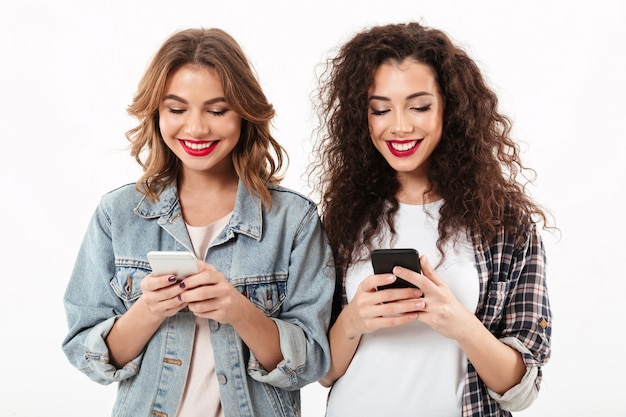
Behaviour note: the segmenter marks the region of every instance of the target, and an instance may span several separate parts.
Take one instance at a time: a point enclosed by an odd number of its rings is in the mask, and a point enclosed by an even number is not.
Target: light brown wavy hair
[[[525,192],[525,184],[534,180],[535,172],[522,165],[519,148],[510,136],[511,120],[499,112],[497,96],[487,85],[476,63],[442,31],[411,22],[372,27],[358,33],[340,48],[335,57],[328,59],[319,75],[319,89],[315,97],[318,101],[319,125],[315,132],[318,140],[314,146],[314,161],[309,170],[315,190],[320,193],[323,223],[333,249],[339,283],[349,265],[362,258],[386,224],[395,235],[393,218],[399,207],[396,195],[400,187],[396,173],[372,144],[368,128],[368,91],[372,84],[375,70],[383,63],[399,63],[409,58],[429,66],[433,71],[444,101],[443,130],[441,141],[432,154],[429,175],[430,187],[428,191],[435,190],[445,199],[440,212],[438,248],[441,253],[444,242],[457,236],[459,230],[466,230],[470,239],[478,235],[483,243],[489,243],[501,228],[514,236],[520,244],[536,219],[546,222],[546,214]],[[521,176],[526,181],[522,184],[516,180]]]
[[[271,197],[267,187],[267,183],[279,183],[282,179],[280,172],[287,159],[287,153],[270,134],[271,122],[275,114],[274,108],[268,101],[253,71],[252,67],[239,44],[228,34],[219,28],[206,29],[187,29],[175,33],[167,39],[157,52],[139,83],[133,102],[128,108],[128,113],[139,120],[139,125],[127,132],[126,136],[130,143],[131,154],[143,169],[144,173],[136,184],[136,188],[152,200],[156,200],[165,186],[178,179],[181,169],[181,162],[165,144],[160,133],[158,108],[163,96],[166,82],[169,75],[182,66],[189,64],[208,66],[219,74],[226,99],[232,108],[242,118],[241,137],[232,154],[233,161],[236,172],[246,188],[271,208]]]

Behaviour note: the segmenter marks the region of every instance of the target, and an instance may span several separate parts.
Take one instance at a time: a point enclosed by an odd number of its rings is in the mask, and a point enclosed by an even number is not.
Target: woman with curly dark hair
[[[526,194],[520,178],[527,170],[521,162],[519,148],[510,136],[511,121],[499,112],[497,95],[488,87],[476,63],[443,32],[414,22],[373,27],[356,34],[330,59],[320,77],[320,139],[315,148],[317,159],[310,172],[319,173],[316,188],[321,194],[322,219],[335,255],[337,278],[333,324],[329,334],[333,364],[321,383],[331,387],[327,416],[436,416],[507,416],[530,405],[538,394],[542,367],[550,357],[551,315],[545,279],[545,255],[538,224],[547,225],[546,213]],[[397,266],[390,273],[373,274],[370,251],[381,248],[413,248],[420,252],[421,273]],[[415,285],[378,290],[384,284],[405,282]]]

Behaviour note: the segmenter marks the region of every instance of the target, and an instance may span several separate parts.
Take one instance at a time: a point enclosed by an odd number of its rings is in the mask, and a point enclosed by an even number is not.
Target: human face
[[[210,174],[232,174],[234,170],[231,155],[234,148],[239,141],[241,129],[241,117],[232,110],[225,97],[219,75],[210,67],[198,65],[184,65],[169,75],[159,109],[159,126],[164,142],[182,162],[184,174],[192,171]]]
[[[368,122],[372,142],[393,169],[397,171],[399,177],[406,176],[427,178],[430,156],[441,140],[443,125],[443,100],[433,73],[430,67],[411,59],[406,59],[400,63],[383,63],[375,71],[372,85],[368,93],[369,101]]]

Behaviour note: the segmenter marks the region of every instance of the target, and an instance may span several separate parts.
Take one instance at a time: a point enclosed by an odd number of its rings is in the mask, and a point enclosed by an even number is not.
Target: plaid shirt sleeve
[[[546,263],[545,250],[537,226],[528,232],[525,244],[516,246],[514,238],[501,231],[488,246],[483,246],[479,237],[474,237],[475,252],[480,282],[480,296],[476,314],[483,323],[498,339],[506,340],[516,339],[522,347],[523,358],[527,368],[536,368],[534,384],[529,384],[530,389],[538,391],[542,376],[541,368],[550,358],[550,343],[552,320],[546,284]],[[481,381],[472,365],[468,362],[468,369],[463,397],[463,416],[479,416],[490,417],[511,415],[498,401],[490,396],[487,388]],[[523,392],[519,395],[529,395]]]

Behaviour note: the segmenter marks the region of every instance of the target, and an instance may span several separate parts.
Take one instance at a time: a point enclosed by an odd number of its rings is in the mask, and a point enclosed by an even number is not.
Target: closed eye
[[[428,105],[420,107],[411,107],[411,109],[417,112],[424,112],[430,110],[432,106],[433,105],[429,104]]]
[[[381,110],[371,109],[371,114],[376,116],[379,115],[383,115],[388,113],[390,111],[388,110]]]

